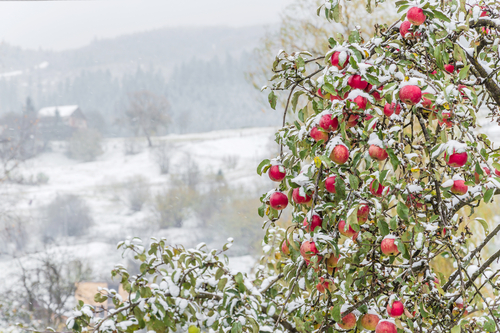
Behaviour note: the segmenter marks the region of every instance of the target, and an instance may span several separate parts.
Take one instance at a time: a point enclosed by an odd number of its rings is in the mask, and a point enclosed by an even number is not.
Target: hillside
[[[67,158],[64,153],[64,142],[54,142],[52,152],[42,154],[22,165],[17,173],[27,179],[42,174],[49,178],[47,184],[2,184],[0,192],[2,216],[16,216],[23,229],[26,239],[21,245],[11,242],[4,245],[0,253],[0,280],[12,282],[19,268],[18,260],[29,265],[29,260],[23,255],[46,250],[55,255],[61,255],[82,260],[90,265],[95,280],[109,280],[109,272],[117,262],[128,263],[116,249],[116,242],[132,236],[142,237],[145,242],[152,236],[167,238],[171,243],[191,247],[203,241],[211,247],[220,247],[228,236],[234,236],[236,245],[230,252],[240,257],[235,261],[235,269],[248,270],[252,262],[252,250],[236,243],[245,241],[249,234],[239,234],[238,224],[250,223],[254,232],[259,232],[261,221],[257,215],[258,197],[261,191],[270,185],[267,179],[256,174],[255,167],[261,159],[269,155],[274,128],[253,128],[253,129],[222,131],[188,135],[171,135],[155,140],[166,142],[171,150],[171,170],[169,174],[162,175],[151,151],[147,149],[145,140],[140,140],[141,152],[130,156],[124,153],[125,139],[107,139],[104,144],[104,153],[94,162],[81,163]],[[162,228],[158,226],[154,205],[154,196],[167,188],[175,186],[175,181],[186,169],[195,167],[200,180],[196,192],[206,192],[214,175],[222,176],[227,186],[235,190],[236,195],[246,193],[245,200],[247,208],[237,213],[238,221],[231,217],[229,222],[237,226],[225,233],[222,220],[227,216],[217,212],[209,225],[201,225],[197,214],[188,214],[181,227]],[[47,207],[59,197],[75,194],[87,204],[94,223],[87,231],[77,236],[70,237],[59,234],[48,242],[43,237],[48,233],[53,234],[55,230],[47,230],[48,223]],[[140,211],[133,211],[128,203],[128,195],[145,187],[149,189],[151,195]],[[132,187],[130,180],[139,175],[143,177],[139,187]],[[65,226],[58,225],[54,229],[61,231]]]

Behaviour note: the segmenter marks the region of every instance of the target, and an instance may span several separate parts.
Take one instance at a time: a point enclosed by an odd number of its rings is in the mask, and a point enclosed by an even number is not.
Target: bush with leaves
[[[102,146],[102,138],[101,134],[97,131],[93,129],[81,129],[73,133],[73,134],[69,140],[67,148],[67,153],[70,158],[78,160],[85,162],[94,161],[97,157],[103,153]]]
[[[284,124],[275,137],[282,150],[278,158],[263,161],[258,168],[259,173],[267,172],[278,186],[262,196],[259,213],[269,218],[263,244],[264,256],[253,277],[229,271],[221,252],[200,246],[191,250],[167,245],[166,240],[154,240],[148,250],[134,240],[120,243],[120,247],[136,253],[136,259],[141,261],[141,274],[132,276],[119,265],[113,272],[131,295],[123,301],[111,291],[103,291],[97,297],[101,302],[111,297],[119,309],[98,319],[93,308],[80,304],[67,326],[77,332],[84,330],[129,332],[135,330],[174,331],[181,327],[192,332],[203,330],[223,332],[352,332],[371,330],[378,332],[499,332],[499,270],[492,265],[500,256],[500,249],[487,258],[482,257],[482,251],[500,230],[500,224],[489,231],[487,221],[477,220],[485,229],[486,236],[476,244],[472,242],[469,217],[480,204],[489,204],[500,191],[500,155],[486,136],[476,131],[476,114],[484,106],[493,122],[499,122],[500,88],[498,76],[500,16],[498,1],[489,0],[470,5],[465,1],[397,1],[401,19],[390,26],[378,26],[374,37],[364,44],[355,29],[346,40],[340,34],[329,39],[331,49],[322,57],[312,57],[310,52],[279,52],[274,63],[269,98],[272,108],[276,106],[277,94],[288,93],[284,113],[296,112],[296,120]],[[317,11],[330,20],[338,19],[340,8],[338,0],[327,0]],[[276,224],[287,205],[292,209],[292,225],[285,230]],[[444,274],[437,262],[445,260],[456,269],[450,274]]]

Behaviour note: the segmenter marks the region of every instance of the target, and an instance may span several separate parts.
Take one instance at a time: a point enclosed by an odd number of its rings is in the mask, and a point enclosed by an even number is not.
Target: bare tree
[[[170,121],[170,117],[168,116],[169,104],[165,97],[144,90],[131,93],[129,96],[129,104],[125,112],[125,119],[127,124],[133,131],[136,136],[140,133],[145,135],[148,141],[149,147],[152,147],[151,136],[157,133],[160,128],[165,127]]]
[[[34,258],[34,263],[26,264],[19,263],[21,272],[18,278],[20,288],[13,290],[17,300],[21,300],[20,308],[26,311],[44,327],[50,326],[56,328],[62,328],[65,321],[65,313],[74,305],[72,301],[76,290],[76,283],[90,278],[91,274],[90,268],[78,259],[68,260],[65,255],[56,255],[53,253],[45,252],[38,255]]]

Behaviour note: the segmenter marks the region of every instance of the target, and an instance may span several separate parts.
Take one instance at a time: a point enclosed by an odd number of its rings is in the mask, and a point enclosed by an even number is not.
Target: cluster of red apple
[[[352,110],[345,112],[342,117],[337,117],[332,114],[324,114],[314,123],[309,132],[310,138],[316,142],[322,142],[325,146],[329,141],[331,149],[330,160],[339,165],[343,165],[349,160],[350,152],[348,147],[341,142],[333,138],[340,127],[341,121],[345,122],[345,129],[357,126],[361,116],[370,121],[373,115],[357,113],[361,110],[366,111],[369,102],[366,93],[371,94],[376,101],[382,101],[381,92],[383,86],[375,88],[358,74],[342,74],[347,76],[347,83],[350,91],[359,90],[359,95],[336,91],[327,92],[320,87],[316,93],[322,98],[342,101],[348,99],[347,106],[355,105]],[[418,85],[404,82],[399,90],[399,101],[384,104],[383,113],[386,117],[399,116],[404,104],[410,108],[418,104],[427,110],[437,113],[437,108],[421,89]],[[319,252],[313,240],[303,240],[300,246],[300,254],[308,266],[315,255],[319,262],[324,259],[328,273],[332,276],[337,267],[340,257],[332,253],[323,257]],[[393,321],[389,320],[380,320],[379,314],[367,313],[361,319],[360,323],[365,329],[374,330],[378,333],[396,333],[397,329]],[[400,34],[405,38],[415,38],[410,25],[420,26],[426,21],[426,16],[422,8],[414,7],[408,11],[406,16],[407,20],[400,25]],[[468,155],[465,149],[452,149],[445,151],[444,158],[447,165],[453,168],[463,167],[468,162]],[[380,250],[385,256],[395,256],[399,254],[397,237],[389,235],[381,241]],[[330,59],[331,64],[339,70],[344,70],[349,63],[350,56],[348,51],[334,51]],[[389,156],[384,143],[374,144],[369,142],[368,153],[373,160],[380,161],[386,160]],[[269,197],[269,204],[273,209],[282,210],[288,206],[288,198],[283,192],[275,191]],[[318,228],[322,229],[323,221],[321,216],[311,211],[311,215],[303,220],[303,226],[306,232],[313,232]],[[313,197],[300,188],[294,188],[292,192],[292,199],[295,204],[310,204]],[[270,166],[268,174],[271,180],[279,182],[284,180],[287,173],[285,168],[279,164]],[[398,300],[390,302],[387,306],[387,314],[391,317],[400,317],[404,312],[404,303]],[[358,234],[354,229],[343,220],[339,220],[337,224],[339,233],[356,241]],[[344,329],[351,329],[355,327],[357,320],[355,314],[350,313],[343,317],[339,326]],[[370,207],[362,203],[359,207],[357,213],[358,224],[361,225],[369,219]],[[454,179],[451,193],[463,195],[467,192],[468,188],[463,179]],[[374,179],[369,186],[370,194],[376,197],[383,197],[385,188]],[[324,181],[324,187],[327,192],[336,194],[336,175],[328,175]],[[321,293],[325,293],[333,287],[331,282],[320,276],[320,281],[315,288]],[[442,111],[442,120],[438,120],[440,126],[452,127],[451,112]],[[282,244],[282,254],[290,255],[289,243],[286,239]],[[446,64],[443,69],[450,74],[454,74],[456,70],[454,64]],[[458,85],[458,90],[465,99],[464,85]],[[483,169],[487,176],[491,175],[490,168],[484,167]],[[475,177],[476,184],[480,182],[480,176],[476,172]],[[410,194],[408,200],[415,199],[417,195]],[[422,208],[424,204],[416,203],[416,208]],[[495,169],[495,174],[500,176],[500,171]],[[464,304],[457,303],[457,307],[461,308]],[[486,16],[484,11],[480,16]],[[431,75],[437,75],[436,70]]]

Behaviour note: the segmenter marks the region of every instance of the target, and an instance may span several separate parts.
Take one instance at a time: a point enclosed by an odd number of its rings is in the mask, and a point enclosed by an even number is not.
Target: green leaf
[[[234,321],[231,329],[231,333],[241,333],[242,331],[242,325],[239,320],[235,320],[237,321]]]
[[[274,93],[274,90],[273,92],[272,90],[268,96],[268,100],[270,105],[273,110],[274,108],[275,110],[277,101],[277,97]]]
[[[483,326],[484,329],[488,332],[496,332],[496,327],[495,323],[491,318],[487,317],[486,316],[486,321]]]
[[[263,217],[265,213],[265,210],[266,206],[267,205],[263,204],[258,208],[258,213],[260,217]]]
[[[403,220],[408,220],[409,208],[403,203],[402,202],[398,202],[397,207],[397,213],[399,217]]]
[[[224,272],[223,269],[219,268],[216,273],[215,278],[217,280],[219,280],[222,276]]]
[[[377,223],[380,231],[381,235],[384,236],[388,235],[390,231],[389,230],[388,224],[383,220],[381,219],[379,219]]]
[[[341,199],[345,199],[346,197],[345,188],[345,184],[344,180],[340,177],[336,177],[335,182],[336,195]]]
[[[325,83],[322,87],[323,90],[331,94],[336,95],[337,95],[337,93],[334,87],[329,83]]]
[[[495,189],[491,188],[493,189],[488,189],[484,195],[484,199],[483,197],[485,203],[491,202],[490,201],[495,191]]]
[[[469,68],[470,70],[470,65],[466,65],[468,66],[465,66],[460,70],[459,75],[459,79],[462,80],[466,78],[468,74]]]
[[[296,91],[293,96],[292,99],[291,104],[292,102],[292,110],[295,112],[299,97],[305,92],[301,91]]]
[[[390,158],[391,163],[393,167],[394,171],[396,171],[400,163],[399,159],[398,158],[395,154],[393,150],[394,149],[389,148],[388,147],[387,152]]]
[[[451,22],[449,18],[449,17],[446,16],[446,15],[439,11],[436,10],[432,12],[434,13],[434,14],[436,18],[437,18],[449,23],[450,22]]]
[[[490,234],[489,233],[489,227],[487,221],[482,218],[477,217],[477,218],[474,219],[479,222],[482,226],[484,230],[486,235]]]
[[[246,288],[243,281],[243,276],[241,272],[238,272],[235,277],[235,280],[238,286],[238,288],[241,292],[245,292],[246,290]]]
[[[349,182],[352,189],[357,190],[359,186],[359,181],[357,177],[351,174],[349,174]]]
[[[262,175],[262,170],[265,166],[270,165],[270,160],[268,159],[263,160],[258,166],[257,169],[257,173],[260,175]]]
[[[341,322],[341,308],[342,304],[336,304],[332,310],[331,311],[331,315],[332,319],[336,321],[337,323]]]
[[[218,289],[222,291],[224,288],[227,282],[227,278],[225,278],[221,279],[218,283]]]
[[[395,216],[391,218],[390,222],[390,226],[391,230],[396,231],[398,228],[397,218]]]

